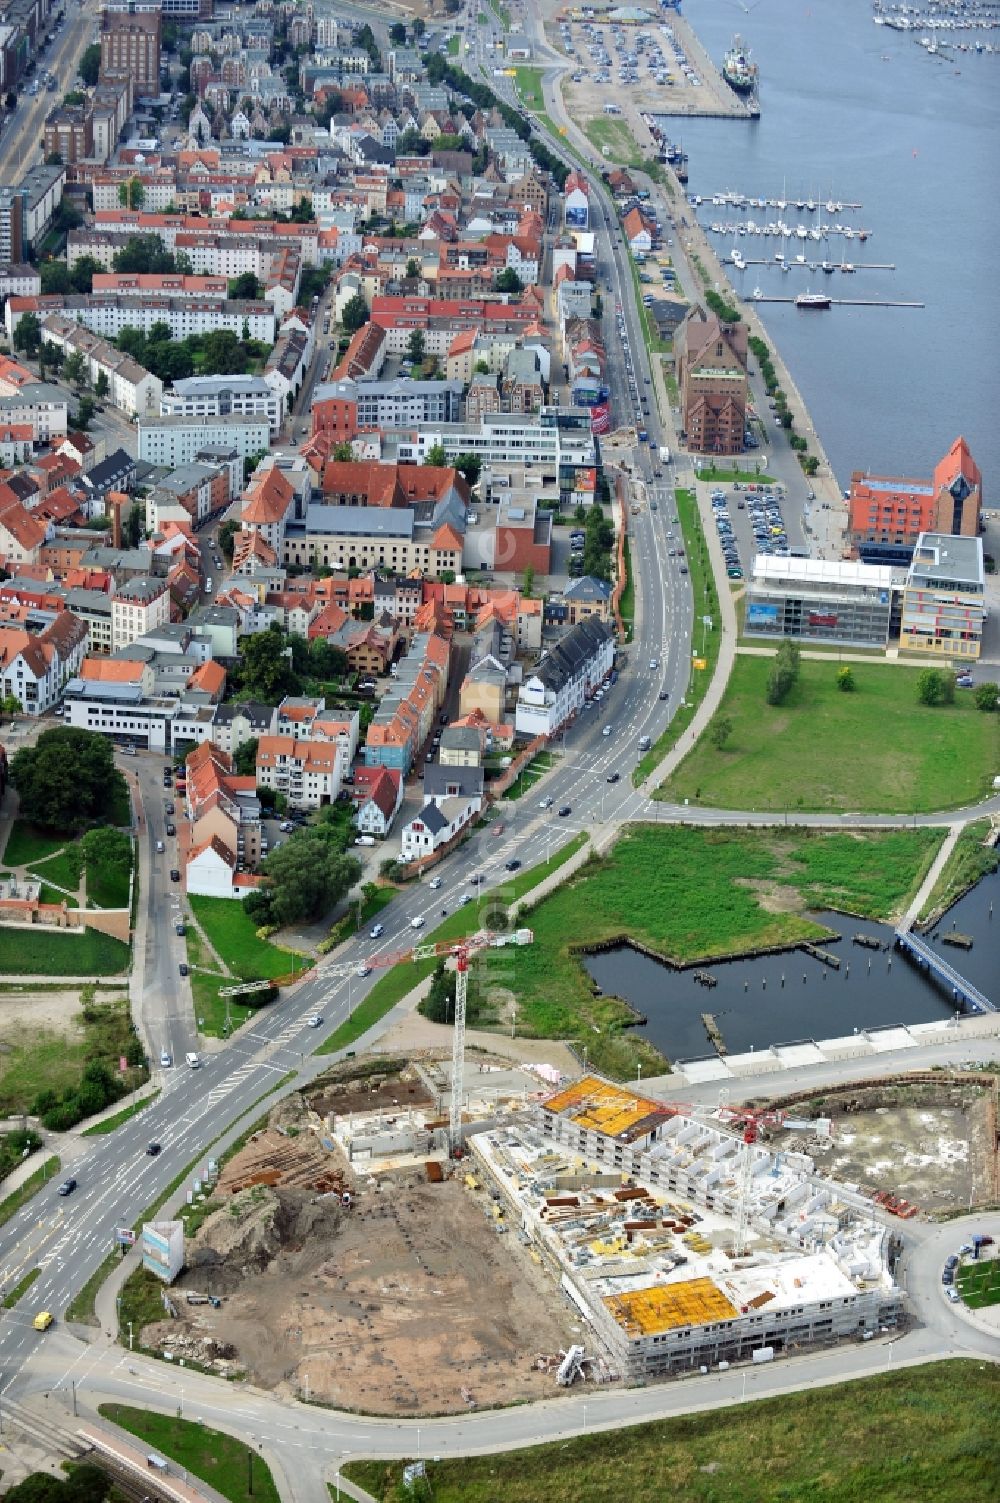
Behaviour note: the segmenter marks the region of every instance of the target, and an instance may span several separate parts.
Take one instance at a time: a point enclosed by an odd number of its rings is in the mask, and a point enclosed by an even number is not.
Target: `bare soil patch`
[[[440,1413],[466,1410],[470,1399],[481,1407],[558,1394],[553,1378],[533,1368],[536,1354],[562,1351],[573,1337],[573,1319],[554,1287],[512,1233],[499,1234],[486,1197],[469,1192],[460,1178],[433,1185],[412,1173],[357,1186],[352,1206],[299,1189],[256,1187],[240,1192],[206,1220],[187,1250],[189,1267],[170,1293],[179,1318],[145,1327],[143,1344],[218,1359],[262,1386],[333,1405],[386,1414]],[[221,1308],[186,1304],[187,1290],[222,1296]]]

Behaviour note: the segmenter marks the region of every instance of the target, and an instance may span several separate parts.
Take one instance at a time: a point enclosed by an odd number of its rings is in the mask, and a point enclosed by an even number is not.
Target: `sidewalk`
[[[903,930],[911,929],[925,905],[944,867],[951,855],[964,828],[964,823],[953,824],[942,843],[924,879],[898,926]]]

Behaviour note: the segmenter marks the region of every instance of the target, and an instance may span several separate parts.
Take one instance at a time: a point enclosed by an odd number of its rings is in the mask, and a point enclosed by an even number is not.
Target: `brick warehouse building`
[[[675,337],[676,368],[681,401],[682,423],[689,447],[697,452],[709,454],[739,454],[743,452],[748,397],[747,352],[748,331],[744,322],[724,323],[714,315],[696,306],[682,323]]]
[[[982,477],[963,437],[958,437],[928,479],[876,476],[859,472],[852,474],[849,501],[849,531],[854,550],[865,562],[908,565],[919,536],[924,532],[976,538],[983,504]]]

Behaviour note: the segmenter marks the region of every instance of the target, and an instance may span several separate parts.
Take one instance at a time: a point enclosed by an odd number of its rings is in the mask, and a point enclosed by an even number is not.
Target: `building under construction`
[[[522,1234],[537,1249],[622,1375],[630,1382],[744,1359],[760,1361],[807,1346],[866,1336],[899,1324],[903,1298],[892,1277],[890,1232],[877,1221],[867,1197],[818,1176],[807,1152],[773,1154],[749,1132],[738,1135],[716,1120],[639,1095],[589,1074],[542,1102],[532,1121],[474,1136],[468,1145],[515,1214]]]

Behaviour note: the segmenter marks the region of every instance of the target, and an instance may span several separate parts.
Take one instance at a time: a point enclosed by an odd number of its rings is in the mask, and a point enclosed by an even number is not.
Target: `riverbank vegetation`
[[[995,871],[1000,863],[1000,852],[997,847],[985,844],[991,828],[991,819],[985,818],[970,823],[962,832],[919,917],[922,923],[933,917],[942,915],[952,904],[984,876]]]
[[[766,703],[772,657],[738,656],[720,709],[732,721],[732,733],[722,749],[704,735],[655,796],[732,810],[820,810],[906,814],[965,806],[986,796],[997,765],[1000,719],[978,712],[970,694],[958,695],[952,705],[925,706],[918,701],[916,680],[920,670],[896,664],[852,663],[854,691],[844,694],[837,686],[837,661],[802,658],[796,680],[779,706]]]

